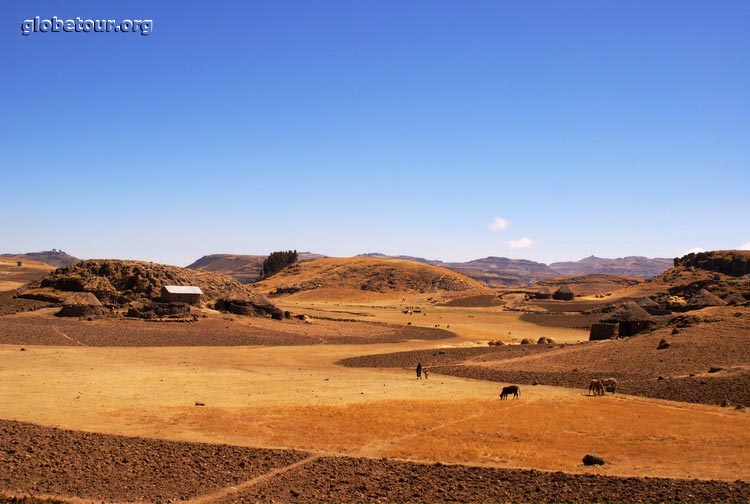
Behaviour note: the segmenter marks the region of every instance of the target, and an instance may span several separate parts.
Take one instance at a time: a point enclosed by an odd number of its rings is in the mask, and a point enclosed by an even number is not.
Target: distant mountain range
[[[674,259],[658,258],[648,258],[640,256],[631,256],[623,258],[613,259],[598,258],[593,255],[575,262],[560,262],[552,263],[548,266],[562,276],[574,276],[590,274],[605,274],[649,278],[660,274],[673,266]]]
[[[70,255],[61,250],[53,249],[49,251],[34,252],[17,254],[4,254],[0,255],[0,258],[4,259],[22,261],[26,260],[43,262],[51,266],[60,267],[80,261],[80,259]]]
[[[549,265],[528,260],[492,256],[465,262],[446,262],[409,256],[392,256],[397,258],[413,260],[439,266],[459,272],[483,282],[491,287],[498,287],[527,284],[550,278],[577,276],[592,274],[602,274],[648,278],[661,274],[673,265],[673,259],[657,258],[653,259],[637,256],[613,259],[599,258],[592,256],[576,261],[553,263]],[[361,254],[366,257],[390,257],[379,253]]]

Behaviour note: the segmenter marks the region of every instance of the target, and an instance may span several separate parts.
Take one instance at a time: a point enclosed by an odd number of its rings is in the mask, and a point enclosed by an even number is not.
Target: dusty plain
[[[450,375],[437,369],[426,379],[416,380],[413,362],[397,367],[346,367],[339,360],[399,352],[420,352],[437,357],[456,348],[487,348],[488,339],[512,343],[544,336],[573,351],[589,337],[586,330],[535,325],[520,319],[523,314],[498,307],[439,306],[443,301],[416,295],[360,293],[352,300],[344,300],[339,292],[321,292],[319,301],[309,292],[273,299],[279,308],[311,316],[308,322],[249,319],[203,310],[204,317],[190,324],[131,322],[120,320],[60,320],[50,308],[0,317],[0,419],[12,422],[11,429],[53,428],[51,438],[69,431],[282,451],[287,454],[280,473],[273,464],[253,474],[221,478],[207,487],[170,493],[102,494],[93,489],[79,491],[56,483],[1,482],[6,495],[123,500],[194,499],[219,502],[245,498],[251,500],[318,500],[328,495],[337,500],[368,500],[378,493],[337,494],[312,484],[307,494],[299,474],[316,466],[316,478],[343,460],[369,467],[373,464],[415,463],[421,468],[454,463],[481,471],[517,469],[559,473],[628,478],[675,478],[653,485],[674,488],[698,479],[731,485],[750,480],[750,417],[745,411],[621,394],[591,397],[585,388],[522,385],[520,399],[499,401],[498,392],[505,383]],[[692,487],[681,493],[665,493],[665,501],[704,495],[703,500],[736,500],[749,490],[744,486],[702,495]],[[481,365],[521,370],[533,355]],[[581,463],[582,456],[593,451],[606,459],[605,466],[587,467]],[[458,500],[485,500],[491,493],[464,494],[446,482]],[[441,332],[405,339],[400,331],[409,327]],[[596,493],[562,494],[557,497],[572,500],[598,500]],[[262,338],[249,345],[247,335],[276,334],[282,346]],[[515,500],[553,499],[555,494],[531,493]],[[277,478],[293,480],[280,496],[273,483]],[[656,494],[604,494],[628,500]],[[391,500],[419,501],[419,496],[397,494]],[[452,500],[451,495],[424,494],[432,500]],[[604,479],[602,488],[626,480]],[[21,328],[36,328],[19,339]],[[160,332],[171,335],[158,345]],[[10,463],[7,450],[0,463]]]

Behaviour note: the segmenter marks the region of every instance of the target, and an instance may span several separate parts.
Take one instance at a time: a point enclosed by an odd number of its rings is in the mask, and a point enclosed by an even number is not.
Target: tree
[[[296,250],[280,251],[272,252],[264,261],[262,267],[262,273],[264,278],[269,277],[286,267],[297,262],[298,260],[298,254]]]

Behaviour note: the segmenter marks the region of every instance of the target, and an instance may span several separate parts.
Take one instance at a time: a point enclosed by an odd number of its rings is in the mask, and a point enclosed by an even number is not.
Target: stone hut
[[[630,301],[623,304],[604,318],[600,320],[600,323],[611,324],[617,324],[617,333],[618,337],[626,337],[650,330],[655,327],[656,322],[652,316],[645,310],[639,306],[634,302]]]
[[[17,261],[17,267],[21,267],[23,266],[23,262],[21,261]]]
[[[636,304],[652,315],[661,315],[669,313],[668,311],[662,309],[659,303],[650,298],[646,297],[636,301]]]
[[[549,287],[542,287],[542,288],[538,290],[535,294],[535,299],[552,299],[553,295],[552,292]]]
[[[161,300],[164,302],[178,302],[190,304],[195,304],[199,303],[203,292],[198,286],[178,286],[168,285],[161,288]]]
[[[70,296],[65,300],[61,309],[56,315],[62,317],[82,317],[102,315],[105,311],[103,305],[94,294],[87,292],[76,293]]]
[[[726,303],[730,306],[734,306],[746,304],[747,300],[743,296],[737,293],[731,293],[723,298]]]
[[[557,300],[561,300],[568,301],[574,299],[574,294],[572,290],[569,285],[563,285],[553,294],[553,298]]]
[[[601,322],[592,324],[590,331],[589,341],[613,339],[618,337],[619,325],[618,323],[603,323]]]
[[[695,310],[707,307],[720,306],[724,306],[728,303],[705,289],[701,289],[693,296],[689,299],[685,307],[688,310]]]

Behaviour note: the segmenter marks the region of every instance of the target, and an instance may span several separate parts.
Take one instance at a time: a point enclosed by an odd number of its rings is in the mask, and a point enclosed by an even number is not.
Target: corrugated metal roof
[[[203,293],[199,287],[195,286],[178,286],[168,285],[163,287],[168,293],[177,294],[195,294],[202,295]]]

